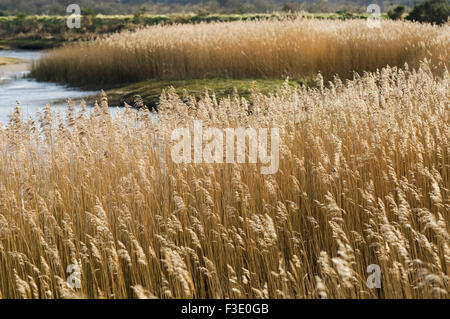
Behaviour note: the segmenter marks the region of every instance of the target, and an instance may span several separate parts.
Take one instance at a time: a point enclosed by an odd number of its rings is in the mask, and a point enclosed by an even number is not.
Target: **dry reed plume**
[[[64,117],[54,115],[48,107],[37,122],[23,120],[18,106],[7,126],[0,128],[0,295],[6,298],[125,298],[416,298],[449,298],[450,245],[449,230],[450,155],[449,72],[439,78],[432,74],[428,64],[422,64],[417,72],[388,67],[344,83],[337,78],[328,88],[320,75],[315,89],[282,87],[277,94],[267,96],[254,92],[250,101],[235,96],[218,101],[207,95],[200,101],[181,99],[170,91],[163,94],[157,121],[153,121],[149,112],[125,108],[124,112],[112,116],[108,109],[106,96],[94,109],[76,111],[71,102]],[[261,175],[256,164],[174,164],[170,157],[170,131],[177,127],[190,125],[193,119],[201,119],[205,125],[216,127],[283,127],[280,151],[280,170],[275,175]],[[82,268],[81,289],[71,289],[65,284],[68,264],[77,264]],[[369,289],[366,284],[368,264],[378,264],[381,268],[381,289]]]
[[[337,74],[344,78],[352,78],[353,72],[374,71],[387,65],[400,66],[407,62],[411,67],[417,67],[421,59],[430,58],[434,65],[442,63],[449,67],[450,28],[448,24],[441,27],[408,22],[382,21],[380,29],[369,28],[363,20],[341,21],[323,21],[298,18],[294,19],[203,24],[191,25],[154,26],[134,32],[122,32],[94,42],[73,45],[55,50],[34,65],[33,76],[41,80],[55,81],[78,86],[104,86],[155,78],[162,79],[181,79],[218,77],[241,78],[279,78],[289,76],[295,78],[313,77],[320,71],[327,80]]]

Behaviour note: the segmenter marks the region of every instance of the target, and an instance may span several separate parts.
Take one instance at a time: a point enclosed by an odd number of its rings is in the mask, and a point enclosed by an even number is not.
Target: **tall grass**
[[[0,128],[0,294],[5,298],[62,298],[81,297],[104,298],[412,298],[448,298],[450,262],[449,211],[450,174],[449,73],[438,79],[424,63],[417,72],[387,67],[376,73],[368,73],[345,83],[337,78],[329,88],[323,86],[323,77],[317,77],[317,88],[292,88],[286,84],[276,95],[265,96],[255,91],[250,102],[236,96],[220,100],[206,96],[200,101],[186,97],[182,100],[170,90],[162,96],[158,121],[153,121],[148,111],[128,109],[113,116],[108,109],[106,96],[94,109],[76,111],[71,102],[64,117],[54,115],[47,107],[38,121],[24,121],[18,106],[8,125]],[[280,169],[275,175],[261,175],[256,164],[174,164],[170,156],[170,136],[172,129],[192,125],[192,119],[201,119],[206,127],[279,127],[283,129],[280,150]],[[68,264],[77,264],[82,268],[81,289],[70,289],[66,283]],[[378,264],[381,270],[381,289],[366,286],[369,264]]]
[[[34,65],[32,75],[40,80],[55,81],[78,86],[107,86],[153,78],[164,79],[180,79],[213,77],[246,78],[261,77],[265,78],[284,77],[302,78],[315,75],[319,72],[328,79],[339,73],[340,77],[351,78],[354,72],[373,71],[386,65],[401,66],[406,63],[415,68],[423,58],[431,59],[434,65],[441,63],[449,65],[450,25],[440,27],[407,22],[381,21],[381,29],[369,28],[363,20],[341,21],[323,21],[297,18],[293,19],[204,24],[164,26],[154,26],[134,32],[122,32],[94,42],[72,45],[52,51]]]

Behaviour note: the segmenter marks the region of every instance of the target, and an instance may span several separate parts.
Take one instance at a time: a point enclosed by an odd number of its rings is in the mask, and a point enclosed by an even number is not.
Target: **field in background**
[[[126,109],[123,115],[110,115],[106,97],[100,105],[89,111],[85,107],[78,113],[71,104],[64,117],[54,116],[48,107],[38,121],[23,121],[19,107],[8,125],[0,130],[0,297],[11,298],[382,298],[448,298],[450,261],[450,197],[449,72],[438,79],[425,63],[416,71],[387,68],[344,83],[337,79],[327,88],[321,76],[316,78],[317,88],[283,86],[276,95],[266,96],[254,91],[248,101],[235,96],[220,101],[206,97],[200,101],[188,96],[182,99],[172,90],[162,97],[157,122],[153,121],[148,110]],[[170,136],[173,129],[192,125],[192,119],[202,120],[205,127],[277,127],[282,129],[279,171],[273,175],[262,175],[256,164],[175,164],[171,159]],[[71,289],[66,282],[68,265],[78,265],[81,270],[81,289]],[[381,289],[367,287],[367,266],[377,264],[381,271]]]
[[[281,79],[288,77],[296,79],[314,76],[319,72],[328,80],[337,74],[344,78],[353,78],[353,72],[374,71],[387,65],[402,66],[406,63],[413,68],[418,66],[420,61],[427,58],[440,70],[449,65],[450,25],[440,27],[424,24],[405,22],[383,21],[381,28],[369,28],[364,20],[335,21],[337,20],[292,19],[253,21],[239,21],[227,23],[189,24],[166,26],[156,25],[133,32],[127,31],[90,42],[67,46],[52,51],[33,66],[32,75],[39,80],[56,82],[83,87],[105,87],[151,79],[181,80],[186,79],[221,78],[236,79],[244,78]]]
[[[60,46],[66,42],[85,41],[103,34],[112,33],[127,30],[135,30],[140,27],[159,24],[164,25],[209,22],[226,22],[246,20],[253,20],[275,18],[279,19],[291,15],[284,13],[275,13],[271,14],[183,14],[161,15],[142,15],[138,16],[130,15],[86,15],[82,17],[82,28],[78,29],[69,29],[66,23],[68,16],[0,16],[0,47],[10,48],[31,49],[45,49]],[[347,13],[339,14],[335,13],[323,14],[301,13],[305,18],[330,19],[346,19],[355,18],[366,19],[368,14],[355,14]]]

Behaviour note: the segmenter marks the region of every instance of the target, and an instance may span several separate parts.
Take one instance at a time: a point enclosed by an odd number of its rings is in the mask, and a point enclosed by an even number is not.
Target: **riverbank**
[[[25,72],[29,71],[30,67],[30,63],[21,63],[11,64],[1,65],[1,58],[0,60],[0,74],[4,73],[5,72],[15,72],[13,73]]]
[[[12,65],[20,64],[25,62],[24,60],[16,58],[6,57],[0,57],[0,67],[4,67]]]
[[[43,39],[30,39],[27,38],[23,39],[14,39],[0,40],[0,50],[14,50],[12,49],[21,50],[36,50],[36,51],[49,49],[58,47],[63,45],[66,41],[63,39],[53,39],[49,40]]]
[[[30,67],[33,60],[39,59],[42,53],[38,51],[8,50],[0,50],[0,60],[2,65],[0,65],[0,122],[5,125],[9,122],[11,113],[13,112],[18,102],[21,107],[24,120],[31,119],[37,119],[45,106],[50,104],[54,112],[63,112],[67,107],[66,99],[70,98],[75,100],[85,96],[91,96],[99,93],[95,91],[85,91],[71,88],[53,83],[45,82],[40,82],[28,77]]]
[[[132,106],[137,107],[144,105],[151,109],[156,109],[162,93],[173,88],[175,93],[182,97],[186,92],[198,99],[202,97],[208,92],[210,94],[214,93],[217,98],[221,98],[231,96],[236,93],[241,97],[249,99],[252,91],[255,90],[265,94],[275,93],[284,83],[284,79],[242,79],[236,80],[232,79],[214,78],[212,79],[197,79],[170,81],[156,80],[149,80],[127,85],[119,85],[115,88],[103,88],[107,94],[110,105],[117,106],[122,106],[126,103]],[[0,74],[22,74],[30,70],[32,57],[25,59],[0,56]],[[89,105],[93,105],[97,101],[101,101],[101,93],[84,96],[77,94],[73,97],[74,103],[80,103],[83,98]],[[303,79],[301,80],[292,80],[289,82],[291,86],[304,85],[308,85],[313,82]],[[52,104],[59,105],[65,105],[67,98],[66,97],[54,100],[53,99]],[[95,88],[85,88],[81,91],[93,91]],[[22,54],[26,51],[18,51]],[[0,50],[0,53],[5,52]]]
[[[25,72],[29,71],[31,67],[31,63],[28,61],[21,59],[17,58],[5,57],[1,57],[0,55],[0,77],[2,74],[9,73],[16,73]]]

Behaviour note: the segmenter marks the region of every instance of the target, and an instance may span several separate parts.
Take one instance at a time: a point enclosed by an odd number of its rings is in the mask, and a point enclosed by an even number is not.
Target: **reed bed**
[[[111,115],[106,97],[90,111],[84,105],[78,112],[70,102],[65,115],[55,115],[48,106],[37,120],[23,120],[19,105],[7,125],[0,127],[0,296],[7,298],[433,298],[449,298],[450,244],[450,179],[449,72],[437,78],[425,62],[417,71],[387,67],[378,72],[365,74],[345,83],[337,78],[326,88],[321,75],[317,76],[317,88],[296,88],[286,85],[275,94],[266,97],[255,90],[248,101],[236,95],[219,101],[211,94],[199,101],[167,90],[161,98],[160,110],[156,122],[147,110],[126,109]],[[170,132],[177,127],[190,127],[194,119],[203,121],[205,127],[277,127],[282,129],[279,171],[272,175],[261,175],[257,164],[175,164],[170,157]],[[73,264],[81,268],[81,289],[67,286],[67,266]],[[381,271],[381,288],[369,288],[367,266],[377,264]]]
[[[76,86],[89,86],[102,87],[150,79],[182,79],[215,77],[234,78],[290,78],[303,79],[321,72],[325,79],[330,79],[337,74],[343,78],[352,78],[353,72],[374,71],[385,66],[401,66],[406,62],[413,68],[417,67],[420,61],[429,58],[434,66],[445,65],[449,67],[450,28],[448,24],[441,27],[418,23],[394,21],[381,21],[381,28],[369,28],[364,20],[330,21],[297,18],[285,20],[241,21],[226,23],[202,23],[193,25],[153,26],[133,32],[123,32],[91,42],[72,45],[53,50],[33,66],[32,75],[39,80],[60,82]]]

